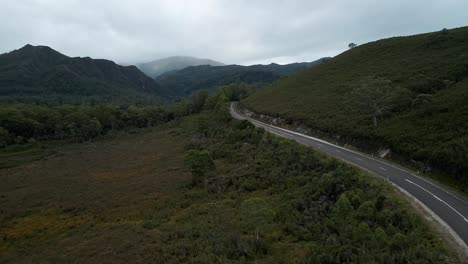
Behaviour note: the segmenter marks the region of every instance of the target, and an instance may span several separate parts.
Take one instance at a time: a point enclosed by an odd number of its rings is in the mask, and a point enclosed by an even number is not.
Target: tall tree
[[[403,89],[393,85],[391,81],[383,78],[378,78],[368,77],[361,80],[360,85],[353,89],[351,93],[352,106],[372,116],[373,126],[378,127],[378,120],[384,115],[389,112],[397,106],[399,100],[403,94]]]
[[[185,158],[185,163],[190,169],[192,176],[192,180],[193,186],[200,182],[207,172],[215,167],[214,163],[210,156],[209,152],[205,150],[190,150]]]
[[[349,49],[355,48],[357,45],[357,44],[352,42],[352,44],[351,42],[348,46]]]

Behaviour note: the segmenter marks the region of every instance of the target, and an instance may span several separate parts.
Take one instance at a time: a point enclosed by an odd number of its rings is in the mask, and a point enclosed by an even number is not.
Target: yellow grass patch
[[[135,171],[113,171],[111,172],[99,172],[94,175],[95,179],[99,180],[100,181],[106,181],[118,178],[133,177],[138,176],[139,174],[139,172]]]
[[[24,217],[14,222],[12,225],[0,230],[0,235],[8,239],[13,238],[16,240],[20,240],[26,238],[39,238],[44,239],[52,235],[57,235],[75,226],[82,224],[86,222],[86,218],[80,217],[73,217],[66,215],[62,215],[52,212],[48,212],[44,214],[35,214]]]

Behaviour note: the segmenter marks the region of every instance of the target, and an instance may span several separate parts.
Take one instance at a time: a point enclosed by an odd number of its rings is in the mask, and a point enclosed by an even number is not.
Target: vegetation
[[[380,179],[371,177],[337,160],[328,158],[310,149],[266,132],[245,121],[232,120],[228,112],[228,100],[242,100],[250,107],[261,112],[274,113],[312,125],[325,131],[384,142],[404,155],[416,150],[419,160],[429,157],[427,161],[440,167],[450,166],[463,178],[466,166],[466,96],[468,61],[464,55],[453,56],[465,52],[460,35],[464,29],[408,38],[419,48],[420,38],[427,39],[429,45],[416,52],[399,48],[400,38],[381,43],[360,46],[305,73],[282,78],[288,74],[310,66],[305,64],[242,67],[238,66],[212,67],[206,66],[194,67],[159,77],[175,84],[173,92],[160,86],[133,67],[121,67],[109,61],[67,57],[49,48],[28,46],[0,56],[0,89],[3,96],[0,115],[0,262],[28,263],[33,262],[76,262],[234,263],[459,263],[458,259],[422,217],[411,210],[408,203]],[[448,67],[446,74],[435,66],[423,64],[404,72],[419,77],[412,79],[392,69],[396,62],[372,52],[391,49],[394,45],[408,57],[424,54],[424,49],[436,49],[440,65]],[[137,102],[147,97],[184,95],[195,92],[191,97],[179,99],[173,104],[156,106]],[[372,61],[356,66],[356,59],[363,56],[388,62],[388,76],[375,69]],[[252,86],[281,79],[271,90],[260,91],[253,99],[244,99],[254,90]],[[192,84],[193,73],[200,70],[206,78]],[[437,133],[429,134],[413,127],[437,127]],[[285,100],[294,102],[289,112],[280,110]],[[452,42],[453,53],[446,53],[448,40]],[[306,75],[311,73],[318,77],[312,81]],[[326,82],[330,89],[325,92],[321,88]],[[220,85],[216,94],[207,92]],[[281,87],[291,84],[293,88],[287,91]],[[123,97],[127,95],[128,101],[115,103]],[[336,103],[336,108],[330,108],[326,102]],[[111,132],[114,137],[102,137]],[[257,99],[266,98],[265,104]]]
[[[200,90],[214,91],[216,87],[235,83],[238,84],[247,84],[255,86],[260,86],[271,83],[283,77],[293,73],[301,71],[319,64],[329,58],[323,58],[309,63],[296,63],[284,65],[273,64],[267,65],[239,66],[241,65],[213,66],[206,65],[189,67],[178,71],[169,72],[156,78],[156,80],[159,85],[172,92],[172,96],[186,96]]]
[[[362,149],[375,152],[380,148],[389,148],[392,152],[393,158],[414,161],[413,165],[423,170],[445,175],[444,180],[451,181],[462,190],[468,191],[468,92],[468,27],[406,37],[396,37],[377,41],[355,47],[316,67],[283,79],[251,96],[242,102],[244,106],[256,112],[282,118],[297,125],[304,125],[323,135],[339,139],[344,143],[351,143]],[[373,110],[363,109],[360,105],[362,98],[370,95],[370,89],[379,94],[382,88],[397,95],[400,99],[391,101],[385,111],[379,107]],[[366,86],[361,82],[370,76],[375,80],[389,80],[391,87],[384,88],[388,84],[369,85],[364,91],[358,92],[363,96],[356,98],[357,87],[362,90]],[[373,120],[378,121],[378,126],[374,126]]]
[[[408,208],[408,203],[398,197],[393,189],[377,178],[371,177],[339,161],[328,158],[294,142],[279,138],[244,121],[232,120],[228,112],[227,98],[223,92],[210,95],[200,95],[190,107],[188,112],[200,112],[130,135],[121,135],[114,139],[69,146],[61,149],[59,155],[13,168],[0,170],[1,184],[0,245],[0,261],[20,263],[41,260],[45,262],[64,262],[70,259],[81,262],[91,262],[224,263],[454,263],[458,261],[428,226],[424,220]],[[194,185],[192,175],[197,177]]]
[[[252,92],[252,88],[244,85],[231,85],[220,87],[220,92],[208,98],[208,92],[201,91],[188,98],[184,98],[173,104],[156,106],[146,105],[134,105],[97,104],[89,105],[85,104],[79,105],[63,105],[51,106],[44,104],[6,104],[0,105],[0,148],[17,144],[23,144],[46,140],[71,140],[86,141],[106,134],[112,131],[125,130],[137,128],[153,127],[170,121],[180,117],[200,112],[205,104],[215,105],[221,97],[230,100],[237,100]]]
[[[3,147],[14,144],[19,144],[41,140],[61,140],[66,139],[87,140],[92,139],[109,132],[128,128],[138,128],[154,126],[168,121],[173,119],[173,114],[166,111],[160,107],[138,106],[132,105],[127,107],[111,105],[96,105],[92,106],[84,105],[72,106],[68,105],[49,107],[45,105],[21,104],[14,104],[12,105],[5,105],[0,108],[0,146]]]
[[[348,48],[350,48],[351,49],[356,47],[358,45],[352,42],[348,44]]]
[[[231,85],[220,87],[219,92],[211,96],[205,91],[199,92],[190,97],[169,105],[162,105],[156,106],[133,104],[129,105],[103,104],[62,105],[32,104],[6,104],[0,105],[0,159],[0,168],[11,167],[23,162],[42,158],[52,153],[49,148],[51,140],[58,144],[65,142],[82,141],[92,140],[110,133],[115,135],[119,131],[132,131],[138,128],[154,127],[178,118],[200,112],[205,105],[212,107],[216,105],[218,100],[239,100],[252,92],[252,88],[244,85]]]
[[[147,76],[135,66],[121,66],[110,61],[100,59],[82,58],[70,58],[46,46],[37,46],[27,45],[22,48],[0,55],[0,103],[38,103],[51,105],[74,104],[132,104],[136,102],[148,105],[159,103],[180,97],[189,96],[201,90],[213,91],[219,86],[233,84],[248,84],[257,86],[271,83],[289,74],[303,70],[325,61],[327,57],[311,63],[297,63],[286,65],[271,64],[267,65],[242,66],[236,65],[221,66],[222,64],[213,61],[182,57],[171,58],[146,64],[140,65],[141,69],[156,78],[156,72],[169,68],[179,69],[184,64],[197,65],[201,63],[205,64],[218,65],[214,66],[205,65],[189,67],[179,71],[174,70],[160,76],[155,80]]]
[[[200,184],[204,179],[205,174],[210,170],[214,169],[214,164],[209,152],[205,150],[191,150],[186,154],[185,162],[190,169],[192,176],[192,184],[195,185]]]
[[[398,87],[393,87],[391,81],[381,78],[368,77],[363,79],[357,87],[351,91],[349,105],[356,108],[367,114],[372,116],[373,125],[377,127],[379,118],[380,119],[393,110],[404,101],[406,95],[404,90],[402,90]]]

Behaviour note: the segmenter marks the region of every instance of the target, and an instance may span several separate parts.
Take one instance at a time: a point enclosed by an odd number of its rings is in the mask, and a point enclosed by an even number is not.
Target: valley
[[[307,1],[273,3],[146,1],[61,2],[52,0],[21,4],[14,2],[2,5],[0,33],[6,37],[0,44],[0,240],[0,263],[325,263],[435,263],[460,264],[468,262],[468,30],[464,3],[435,1],[408,8],[409,3],[318,3]],[[134,63],[121,65],[113,61]]]

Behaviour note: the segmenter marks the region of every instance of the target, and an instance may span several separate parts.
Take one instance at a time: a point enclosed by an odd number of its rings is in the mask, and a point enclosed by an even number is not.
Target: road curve
[[[409,170],[384,160],[380,159],[330,143],[326,141],[264,123],[246,116],[237,110],[237,102],[232,102],[230,108],[231,115],[235,118],[252,122],[255,126],[264,128],[265,130],[277,135],[294,140],[304,145],[312,147],[334,157],[355,165],[383,177],[407,194],[411,196],[431,214],[438,222],[444,226],[447,230],[463,248],[468,255],[468,203],[467,199],[456,194],[431,180],[422,178]]]

